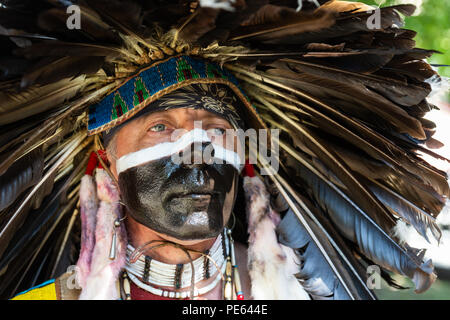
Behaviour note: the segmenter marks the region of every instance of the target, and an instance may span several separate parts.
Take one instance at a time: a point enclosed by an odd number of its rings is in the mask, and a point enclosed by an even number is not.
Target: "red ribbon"
[[[105,150],[97,150],[97,152],[93,151],[91,152],[90,156],[85,173],[85,174],[90,175],[92,176],[95,169],[98,168],[103,169],[103,167],[101,163],[98,158],[97,153],[98,153],[104,162],[104,163],[108,163],[106,154]]]
[[[246,160],[242,174],[245,178],[245,176],[252,177],[256,176],[255,175],[254,166],[247,161],[249,160]]]

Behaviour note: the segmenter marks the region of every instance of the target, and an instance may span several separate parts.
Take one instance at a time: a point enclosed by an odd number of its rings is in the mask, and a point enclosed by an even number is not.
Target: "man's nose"
[[[179,153],[179,156],[182,161],[182,165],[187,168],[201,167],[205,165],[211,164],[214,156],[214,150],[211,142],[194,142]]]

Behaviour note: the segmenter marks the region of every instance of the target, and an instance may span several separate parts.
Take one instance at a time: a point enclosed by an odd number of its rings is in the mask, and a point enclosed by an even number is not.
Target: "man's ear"
[[[115,163],[117,159],[116,152],[116,135],[114,135],[112,139],[111,138],[107,146],[105,146],[102,144],[100,145],[104,151],[106,156],[106,159],[110,167],[114,164],[114,168],[115,167]]]
[[[118,181],[118,177],[116,167],[116,162],[115,157],[113,157],[107,152],[106,151],[106,155],[108,162],[108,168],[110,172],[113,176],[115,181]]]
[[[115,160],[114,157],[113,157],[108,149],[106,149],[105,154],[106,152],[106,157],[109,164],[111,166],[112,163],[116,161]]]

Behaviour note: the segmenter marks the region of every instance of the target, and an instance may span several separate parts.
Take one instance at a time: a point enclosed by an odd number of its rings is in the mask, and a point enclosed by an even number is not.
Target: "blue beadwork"
[[[165,89],[169,92],[171,88],[175,88],[184,82],[189,81],[191,82],[197,79],[208,79],[228,82],[236,87],[248,102],[248,98],[241,90],[235,77],[227,70],[212,62],[183,55],[170,58],[166,61],[157,63],[149,68],[143,71],[128,81],[117,90],[111,93],[100,102],[89,107],[89,114],[88,129],[90,133],[97,133],[120,124],[130,116],[129,112],[133,110],[133,114],[146,107],[155,95]],[[135,81],[139,76],[150,96],[135,107],[134,103],[135,91]],[[208,68],[213,69],[218,72],[208,72]],[[185,66],[184,70],[179,70],[179,66]],[[194,80],[190,76],[194,74]],[[115,101],[115,96],[119,97]]]

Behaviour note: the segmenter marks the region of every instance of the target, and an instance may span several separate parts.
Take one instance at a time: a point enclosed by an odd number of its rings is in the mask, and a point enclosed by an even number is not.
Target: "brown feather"
[[[274,79],[304,91],[312,94],[317,97],[327,97],[335,100],[337,105],[342,100],[352,103],[356,106],[365,110],[366,112],[373,113],[381,117],[394,127],[400,132],[407,133],[416,138],[421,139],[425,138],[425,134],[421,125],[417,119],[411,117],[402,109],[375,92],[368,89],[362,84],[353,83],[351,84],[340,82],[297,71],[297,72],[288,71],[289,67],[278,63],[276,69],[267,70],[269,75]]]
[[[21,88],[26,88],[34,84],[46,85],[66,78],[74,78],[84,74],[89,75],[96,73],[104,64],[104,57],[72,57],[50,58],[45,58],[40,61],[22,77],[21,84]]]
[[[216,27],[215,22],[220,10],[211,8],[205,8],[201,7],[192,15],[196,16],[190,16],[186,19],[190,22],[185,26],[186,21],[182,23],[182,27],[177,28],[179,33],[179,37],[186,41],[191,43],[196,41],[208,32],[212,30]]]
[[[79,30],[69,30],[67,27],[67,23],[68,15],[65,8],[52,8],[41,13],[38,17],[37,24],[43,29],[57,34],[64,33],[75,39],[87,38],[99,42],[108,42],[117,44],[121,43],[120,37],[114,32],[110,25],[109,25],[102,20],[99,15],[86,6],[82,5],[80,7],[80,24],[83,27]]]
[[[4,125],[10,123],[23,119],[35,114],[40,113],[58,106],[62,103],[74,97],[87,84],[84,76],[72,80],[68,79],[42,86],[33,86],[25,90],[19,91],[18,93],[5,91],[0,92],[0,125]]]
[[[364,12],[369,11],[374,9],[372,7],[361,2],[340,1],[334,0],[332,0],[327,2],[318,8],[317,11],[327,10],[331,10],[333,11],[342,13],[349,12],[355,13],[360,12]]]
[[[288,59],[279,59],[281,61],[300,66],[297,68],[303,72],[315,75],[329,79],[333,79],[345,83],[359,85],[357,84],[362,84],[374,90],[390,100],[403,106],[408,106],[417,105],[427,97],[431,91],[429,87],[421,86],[398,81],[380,76],[364,74],[342,70],[335,68],[317,64],[305,62],[300,60]]]
[[[310,130],[298,123],[289,119],[278,109],[266,101],[257,97],[257,98],[279,117],[283,118],[297,131],[302,142],[320,158],[325,165],[333,171],[336,175],[345,185],[348,191],[353,197],[358,205],[366,212],[385,230],[390,230],[394,225],[394,220],[389,212],[366,187],[357,180],[351,172],[351,170],[339,157],[336,153],[326,148],[323,140],[313,134]]]
[[[65,42],[57,41],[43,41],[45,42],[36,43],[29,47],[16,50],[15,54],[22,55],[29,59],[40,57],[56,56],[61,57],[65,56],[84,57],[90,56],[97,57],[106,57],[110,60],[121,56],[126,57],[125,51],[117,47],[101,45],[97,44]]]
[[[285,18],[281,20],[281,15],[273,22],[266,24],[255,26],[244,27],[234,33],[230,37],[230,41],[241,40],[259,41],[263,43],[271,43],[275,40],[284,38],[295,35],[327,28],[334,24],[334,15],[326,11],[315,15],[301,12],[290,15],[287,19]],[[276,17],[271,17],[270,21]]]

